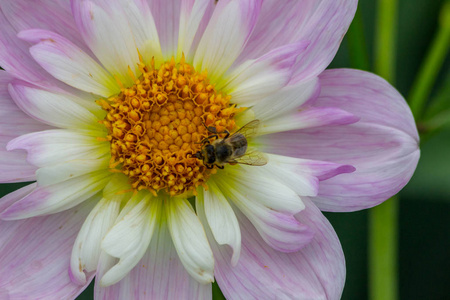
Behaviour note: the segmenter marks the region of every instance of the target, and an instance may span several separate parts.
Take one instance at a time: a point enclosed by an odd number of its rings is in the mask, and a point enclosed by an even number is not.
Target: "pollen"
[[[194,194],[199,185],[205,186],[209,176],[217,171],[215,168],[209,169],[193,155],[202,149],[202,142],[209,134],[207,127],[212,125],[220,132],[226,130],[231,131],[236,127],[234,115],[241,110],[230,104],[230,96],[216,91],[215,87],[208,79],[206,72],[199,73],[182,58],[178,63],[173,59],[162,64],[159,68],[155,67],[154,60],[150,65],[138,64],[142,75],[137,78],[130,72],[135,84],[128,88],[122,88],[120,93],[107,99],[103,99],[96,101],[108,113],[102,122],[108,130],[107,140],[110,142],[111,156],[109,167],[112,172],[120,172],[128,176],[133,189],[138,190],[146,189],[156,195],[160,192],[165,192],[172,196],[188,193]]]

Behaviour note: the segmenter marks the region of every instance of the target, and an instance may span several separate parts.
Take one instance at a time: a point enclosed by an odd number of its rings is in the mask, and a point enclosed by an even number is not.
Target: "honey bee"
[[[213,134],[201,140],[202,147],[200,151],[196,152],[193,156],[203,161],[204,165],[209,169],[211,169],[215,166],[223,170],[225,164],[243,164],[255,166],[261,166],[267,164],[267,159],[259,151],[247,151],[248,145],[247,139],[253,135],[255,135],[260,124],[260,120],[253,120],[245,125],[235,132],[231,134],[226,130],[222,132],[217,132],[216,128],[212,126],[206,127],[208,131]],[[219,134],[225,134],[225,138],[219,138]],[[216,140],[210,141],[215,138]]]

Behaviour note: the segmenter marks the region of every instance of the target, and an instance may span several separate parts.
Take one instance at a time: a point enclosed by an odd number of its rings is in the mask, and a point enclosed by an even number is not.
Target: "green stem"
[[[393,300],[398,299],[398,282],[397,251],[398,247],[397,234],[398,230],[397,226],[398,222],[398,198],[394,197],[377,207],[373,208],[369,211],[369,300]],[[395,82],[396,50],[396,38],[397,32],[396,28],[397,14],[397,0],[378,0],[375,43],[375,52],[374,67],[377,74],[383,77],[391,83]]]
[[[394,196],[380,205],[371,209],[369,217],[369,232],[370,236],[369,245],[369,274],[370,282],[369,299],[374,300],[392,300],[398,298],[397,260],[398,242],[398,198]]]
[[[350,56],[350,64],[352,68],[363,70],[370,70],[369,56],[367,53],[367,49],[366,42],[364,34],[364,23],[362,19],[360,10],[358,9],[356,13],[352,23],[349,28],[347,34],[348,47]]]
[[[450,48],[450,2],[446,1],[442,7],[439,22],[439,28],[424,61],[416,78],[409,96],[409,101],[411,108],[416,120],[420,120],[422,118],[426,102],[434,85],[435,81],[442,66],[445,58]]]
[[[397,28],[396,23],[398,15],[397,14],[397,0],[378,0],[375,40],[375,53],[374,68],[376,73],[384,78],[391,83],[394,83],[396,62],[396,44]]]
[[[363,70],[369,70],[370,68],[369,57],[368,57],[366,44],[364,32],[364,28],[363,21],[361,15],[360,10],[358,9],[352,22],[347,33],[347,38],[349,50],[350,60],[351,67]]]

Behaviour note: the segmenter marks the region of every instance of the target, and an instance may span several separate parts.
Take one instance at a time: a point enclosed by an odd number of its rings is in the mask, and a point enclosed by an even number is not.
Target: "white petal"
[[[106,272],[102,277],[100,283],[103,286],[108,286],[118,282],[130,272],[142,258],[146,251],[150,243],[153,233],[161,212],[161,200],[157,198],[150,199],[150,193],[142,192],[134,197],[126,204],[131,207],[128,213],[121,219],[119,215],[118,221],[114,226],[107,234],[103,240],[101,245],[103,250],[111,256],[119,258],[119,262]]]
[[[86,274],[82,271],[91,272],[96,270],[101,251],[100,243],[103,237],[113,224],[119,212],[121,201],[124,195],[116,196],[116,199],[101,199],[90,213],[83,224],[83,225],[79,232],[72,251],[70,268],[71,276],[76,283],[80,284],[85,284],[86,280]]]
[[[53,76],[71,86],[84,91],[107,97],[118,93],[120,89],[113,76],[101,67],[95,60],[74,44],[60,35],[49,31],[37,29],[33,29],[20,32],[18,37],[31,42],[38,43],[30,48],[30,52],[34,59],[48,72]]]
[[[240,182],[247,180],[243,177],[235,177],[229,175],[216,182],[223,193],[229,199],[243,212],[256,228],[265,242],[278,251],[287,252],[295,252],[307,245],[313,236],[313,232],[306,226],[298,222],[294,217],[294,213],[288,212],[282,212],[271,208],[279,206],[277,202],[284,200],[282,195],[285,190],[289,190],[294,195],[296,194],[286,186],[276,189],[271,183],[261,184],[253,183],[252,185],[246,186]],[[293,201],[288,201],[280,207],[292,208],[292,205],[285,205]],[[304,210],[304,204],[298,197],[297,200]]]
[[[208,183],[208,190],[204,192],[201,188],[196,199],[196,207],[198,214],[203,213],[204,214],[215,239],[219,245],[229,245],[233,250],[233,256],[231,260],[232,265],[236,265],[240,256],[241,242],[241,235],[239,225],[237,219],[233,210],[225,197],[214,182],[211,179]]]
[[[66,210],[75,206],[96,194],[98,192],[102,190],[109,180],[110,174],[108,171],[101,171],[81,176],[52,185],[48,186],[39,186],[29,194],[6,209],[0,216],[4,220],[13,220],[27,218],[42,215],[60,212]]]
[[[45,186],[61,182],[73,178],[93,172],[101,170],[107,170],[109,163],[109,158],[110,157],[106,156],[101,158],[88,160],[86,159],[80,159],[64,162],[54,165],[44,167],[40,168],[36,171],[36,177],[38,182],[40,186]]]
[[[166,200],[164,204],[166,209],[168,225],[172,238],[174,244],[181,261],[189,274],[200,283],[206,284],[214,281],[214,259],[205,233],[203,227],[190,204],[187,200],[179,198],[171,198]]]
[[[267,164],[261,168],[261,171],[267,174],[267,176],[274,176],[278,180],[282,182],[291,189],[297,194],[301,196],[317,196],[319,188],[319,179],[311,174],[302,171],[294,162],[290,162],[286,163],[283,159],[278,160],[279,156],[269,155],[266,156],[270,159]]]
[[[73,0],[72,3],[73,14],[78,28],[86,43],[102,64],[112,75],[117,77],[124,85],[130,86],[134,83],[128,72],[129,66],[133,72],[138,73],[137,63],[139,63],[138,48],[128,21],[122,11],[115,10],[112,4],[111,9],[107,11],[102,7],[90,1]]]
[[[85,108],[66,97],[62,94],[58,94],[22,85],[12,84],[14,85],[9,85],[9,91],[16,104],[26,113],[39,121],[43,123],[62,128],[86,129],[103,130],[102,125],[97,122],[98,120],[94,115]]]
[[[287,86],[275,93],[262,99],[252,107],[256,119],[263,121],[288,113],[298,108],[309,100],[316,98],[319,94],[320,90],[320,86],[318,78],[314,78],[306,82]]]
[[[163,56],[157,30],[153,16],[149,6],[148,6],[147,1],[135,0],[118,0],[119,5],[115,10],[114,14],[117,15],[117,13],[124,16],[129,25],[133,35],[136,46],[143,58],[145,63],[149,64],[154,56],[156,64],[157,64],[163,60]],[[109,7],[111,3],[105,1],[106,6]],[[166,59],[170,59],[170,57],[164,57]]]
[[[291,214],[296,214],[304,209],[304,205],[300,197],[281,180],[276,176],[264,170],[264,166],[261,167],[237,165],[222,171],[224,180],[217,179],[216,183],[220,184],[225,180],[231,183],[236,190],[243,194],[247,195],[259,204],[274,210]]]
[[[120,281],[116,284],[106,287],[101,286],[99,280],[96,281],[94,299],[117,300],[129,299],[131,294],[136,299],[182,299],[211,300],[212,297],[211,284],[201,284],[189,275],[180,260],[171,239],[171,237],[164,217],[155,230],[148,249],[145,255],[135,267]],[[103,252],[100,259],[97,271],[97,278],[102,278],[104,273],[115,264],[115,259]]]
[[[7,150],[23,149],[28,152],[27,160],[34,165],[41,167],[67,161],[78,159],[97,159],[104,156],[109,153],[109,142],[99,142],[96,137],[85,133],[66,130],[48,130],[46,131],[38,132],[24,135],[10,141],[7,146]]]
[[[219,1],[215,8],[214,13],[204,33],[196,52],[194,60],[194,66],[197,71],[208,70],[208,76],[212,81],[216,81],[233,63],[242,51],[255,25],[261,5],[261,1],[257,0],[239,0],[237,1]]]

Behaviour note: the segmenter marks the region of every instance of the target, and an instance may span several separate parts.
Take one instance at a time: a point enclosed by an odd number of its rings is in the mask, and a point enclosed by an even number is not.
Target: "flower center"
[[[159,191],[163,190],[172,196],[190,192],[194,194],[197,186],[204,185],[209,176],[216,172],[216,167],[209,169],[194,155],[202,149],[202,142],[210,133],[206,127],[213,126],[218,132],[231,131],[235,128],[234,114],[240,110],[229,104],[230,97],[215,90],[214,85],[210,83],[205,72],[199,73],[182,59],[178,64],[173,59],[162,64],[160,68],[156,69],[153,62],[149,67],[140,63],[141,76],[134,80],[135,84],[129,88],[122,88],[120,94],[97,101],[107,113],[103,123],[109,132],[107,138],[111,144],[111,159],[109,167],[114,172],[120,172],[128,176],[133,189],[138,190],[147,189],[156,195]]]

